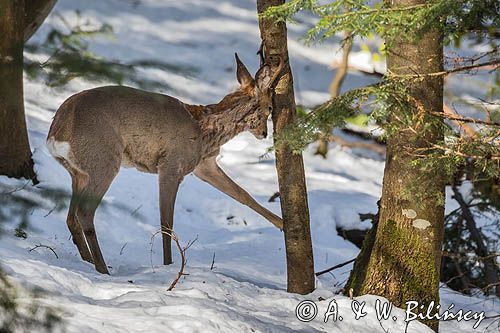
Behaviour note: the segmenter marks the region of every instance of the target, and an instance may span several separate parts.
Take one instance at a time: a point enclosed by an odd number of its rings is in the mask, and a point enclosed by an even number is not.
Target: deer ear
[[[263,90],[270,87],[271,79],[272,74],[270,66],[266,64],[264,64],[257,72],[255,76],[255,79],[257,87],[261,90]]]
[[[235,54],[236,61],[237,67],[237,73],[236,71],[238,81],[242,87],[248,86],[254,84],[254,80],[245,66],[241,61],[238,56],[236,52]]]

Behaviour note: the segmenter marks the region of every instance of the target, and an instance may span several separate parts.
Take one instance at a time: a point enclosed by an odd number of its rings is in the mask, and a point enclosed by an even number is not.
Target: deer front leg
[[[202,180],[210,184],[229,196],[254,210],[269,221],[278,228],[282,230],[283,228],[283,222],[281,218],[259,204],[252,198],[248,192],[247,192],[237,184],[228,176],[224,172],[218,165],[215,157],[211,157],[200,163],[194,171],[194,174]]]
[[[159,184],[160,212],[163,248],[163,261],[164,265],[168,265],[172,263],[171,240],[171,233],[173,229],[173,223],[174,209],[177,191],[182,178],[176,173],[172,173],[170,168],[161,168],[159,171]]]

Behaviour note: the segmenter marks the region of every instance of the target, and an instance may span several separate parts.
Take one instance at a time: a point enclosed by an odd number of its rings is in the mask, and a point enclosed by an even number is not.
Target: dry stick
[[[465,277],[466,276],[462,273],[461,273],[458,275],[453,277],[442,283],[439,287],[440,288],[447,287],[448,284],[458,279],[460,279],[462,286],[464,286],[464,280],[461,279]],[[463,291],[467,289],[467,287],[465,287],[460,290]],[[457,269],[459,268],[457,267],[456,267]]]
[[[490,330],[489,328],[494,324],[498,322],[497,327],[498,328],[500,328],[500,320],[497,319],[497,320],[492,321],[489,325],[484,328],[484,332],[489,332]],[[494,315],[496,316],[486,317],[483,319],[492,319],[500,317],[500,315]]]
[[[150,256],[151,266],[153,267],[152,261],[152,257],[154,240],[155,236],[160,233],[169,235],[175,243],[179,251],[181,258],[181,265],[178,273],[176,277],[172,282],[167,290],[168,291],[172,291],[180,279],[184,275],[184,271],[186,264],[186,258],[185,254],[188,249],[198,240],[198,236],[193,240],[188,242],[185,247],[181,247],[178,236],[176,234],[173,230],[167,231],[158,230],[151,236],[151,240],[150,245],[151,243]],[[154,272],[154,267],[153,270]]]
[[[485,315],[484,319],[490,319],[499,318],[500,316],[500,314],[496,314],[498,315],[486,316]]]
[[[123,253],[124,248],[125,248],[128,243],[127,242],[125,243],[124,244],[121,248],[119,254],[120,255],[124,254]]]
[[[46,248],[52,251],[56,258],[59,259],[58,255],[57,254],[53,248],[49,246],[41,244],[39,244],[34,247],[30,249],[29,248],[29,252],[31,252],[36,249],[39,248]]]
[[[275,202],[276,199],[280,197],[280,193],[279,192],[275,192],[268,200],[268,202]]]
[[[48,211],[47,214],[44,215],[44,218],[48,217],[57,207],[57,203],[53,208]]]
[[[316,276],[319,276],[327,273],[333,270],[340,268],[349,264],[355,261],[357,259],[355,258],[348,261],[334,266],[322,271],[315,273]]]
[[[16,192],[24,190],[31,181],[27,181],[22,187],[15,188],[11,190],[4,192],[0,193],[1,195],[5,195],[12,194]]]
[[[215,262],[215,252],[214,252],[211,265],[210,270],[213,270]]]

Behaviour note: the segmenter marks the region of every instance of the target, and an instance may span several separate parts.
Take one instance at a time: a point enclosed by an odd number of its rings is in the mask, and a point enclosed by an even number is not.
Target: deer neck
[[[256,109],[255,100],[250,96],[241,92],[237,92],[226,96],[220,103],[203,106],[203,111],[200,117],[199,122],[202,133],[203,149],[203,157],[208,156],[219,150],[221,146],[240,133],[248,129],[248,125],[245,120],[248,115]]]

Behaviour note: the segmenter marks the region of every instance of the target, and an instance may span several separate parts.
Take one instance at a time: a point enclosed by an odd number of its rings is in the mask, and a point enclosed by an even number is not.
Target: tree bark
[[[23,38],[25,44],[38,29],[44,21],[55,5],[58,0],[32,0],[26,2],[25,8],[24,25],[24,36]]]
[[[444,137],[438,126],[428,124],[432,128],[422,133],[417,129],[416,133],[407,129],[402,129],[388,139],[379,221],[378,226],[374,230],[374,243],[366,245],[367,249],[372,246],[368,264],[356,264],[346,289],[353,288],[355,295],[374,294],[384,296],[397,306],[405,306],[405,301],[414,300],[426,305],[433,301],[439,303],[439,280],[444,222],[444,177],[436,172],[420,170],[411,164],[416,159],[412,154],[417,148],[427,148]],[[395,74],[422,74],[441,71],[443,58],[442,37],[439,32],[429,32],[416,42],[412,43],[396,40],[389,44],[387,61],[389,71]],[[420,81],[413,81],[409,87],[411,97],[420,104],[426,113],[443,111],[443,78],[427,76]],[[392,6],[404,6],[425,3],[425,0],[392,0]],[[423,321],[437,332],[438,321]],[[422,116],[421,111],[414,107],[412,111],[415,116]],[[405,211],[411,209],[417,213],[415,217]],[[360,256],[364,259],[363,251]]]
[[[23,47],[24,41],[23,37],[24,25],[24,0],[0,0],[0,30],[2,34],[0,41],[0,157],[0,174],[17,178],[25,177],[33,180],[36,184],[36,176],[34,172],[28,138],[24,112],[23,89]]]
[[[276,163],[279,185],[281,207],[284,223],[284,232],[287,262],[287,290],[294,293],[305,294],[312,292],[315,287],[315,281],[313,255],[311,238],[306,186],[305,181],[303,160],[301,154],[294,154],[288,146],[285,145],[276,150]],[[264,18],[259,18],[259,27],[264,46],[264,56],[276,71],[280,56],[286,63],[283,73],[275,89],[274,106],[272,115],[275,137],[289,124],[294,121],[296,114],[296,108],[293,87],[293,79],[288,60],[287,37],[286,23],[277,23],[274,19]],[[260,15],[269,7],[283,4],[285,0],[257,0],[257,10]]]

